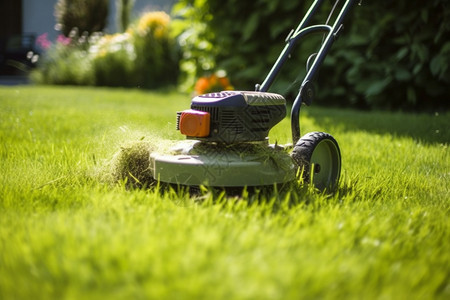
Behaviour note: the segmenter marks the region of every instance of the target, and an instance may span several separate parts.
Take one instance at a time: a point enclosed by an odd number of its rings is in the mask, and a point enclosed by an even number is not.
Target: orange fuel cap
[[[190,109],[181,112],[179,124],[180,132],[186,136],[195,137],[207,137],[210,133],[210,114],[207,112],[199,111]]]

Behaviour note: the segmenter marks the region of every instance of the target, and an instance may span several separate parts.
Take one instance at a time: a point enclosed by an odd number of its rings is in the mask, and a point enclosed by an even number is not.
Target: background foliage
[[[35,82],[49,84],[62,84],[85,85],[156,88],[176,84],[178,79],[179,59],[179,50],[175,38],[170,35],[170,16],[163,12],[149,12],[144,14],[127,28],[125,33],[109,34],[95,33],[89,36],[85,34],[79,35],[76,30],[72,30],[69,42],[62,43],[58,41],[50,47],[38,65],[38,69],[32,73],[32,78]]]
[[[318,103],[350,105],[362,108],[414,109],[431,109],[448,108],[448,85],[450,81],[450,43],[448,39],[450,28],[450,7],[445,0],[424,1],[414,0],[410,1],[391,1],[387,2],[363,1],[362,6],[356,6],[347,19],[345,30],[327,58],[319,76],[321,87],[318,94]],[[296,27],[311,1],[260,0],[251,2],[234,0],[225,2],[217,0],[181,0],[174,8],[174,14],[182,18],[178,25],[184,53],[182,68],[188,75],[186,79],[219,69],[225,69],[231,77],[232,83],[237,89],[252,89],[254,85],[262,81],[281,51],[285,38],[290,30]],[[298,89],[304,70],[305,60],[320,45],[321,35],[299,46],[298,51],[287,64],[280,77],[274,86],[274,90],[292,96]],[[325,9],[317,17],[323,24],[330,10]],[[324,5],[330,8],[333,1],[325,1]]]

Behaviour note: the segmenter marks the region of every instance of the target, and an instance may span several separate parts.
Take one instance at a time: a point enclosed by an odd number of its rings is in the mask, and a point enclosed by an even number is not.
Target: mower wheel
[[[341,168],[341,156],[339,147],[337,142],[330,134],[322,132],[312,132],[303,136],[296,144],[291,154],[291,156],[296,164],[304,182],[313,184],[318,190],[334,190],[337,186],[339,181]]]

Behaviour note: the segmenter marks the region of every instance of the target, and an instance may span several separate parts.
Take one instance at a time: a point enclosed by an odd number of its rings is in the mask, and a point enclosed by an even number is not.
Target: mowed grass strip
[[[124,183],[110,183],[108,162],[123,144],[144,140],[162,148],[183,137],[175,131],[175,112],[189,107],[189,96],[171,92],[146,92],[135,90],[27,86],[0,88],[0,299],[116,298],[199,299],[297,299],[301,298],[428,299],[446,299],[450,297],[450,258],[449,189],[450,169],[448,113],[408,114],[380,112],[362,112],[314,107],[303,108],[301,119],[302,132],[323,131],[331,133],[339,142],[343,157],[343,174],[338,191],[333,195],[318,194],[308,188],[275,192],[271,194],[259,193],[233,197],[207,191],[195,198],[186,193],[153,189],[127,189]],[[290,143],[290,121],[286,119],[270,133],[271,142]]]

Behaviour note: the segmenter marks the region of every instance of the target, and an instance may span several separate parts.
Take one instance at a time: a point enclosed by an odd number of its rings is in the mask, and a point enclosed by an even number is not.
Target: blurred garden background
[[[48,32],[23,32],[26,23],[41,13],[38,6],[31,7],[30,0],[3,1],[1,5],[3,28],[1,34],[1,75],[25,75],[32,83],[73,85],[126,87],[150,89],[173,88],[188,92],[196,91],[202,93],[217,89],[236,89],[253,90],[255,84],[261,83],[282,50],[286,36],[300,21],[311,1],[258,0],[254,1],[185,0],[171,1],[117,0],[67,0],[49,1],[45,7],[53,25]],[[364,1],[351,12],[341,37],[334,45],[319,74],[316,103],[320,105],[374,109],[413,111],[428,111],[445,110],[449,108],[450,60],[450,4],[444,0],[420,1],[401,1],[384,2]],[[307,58],[316,51],[323,37],[318,35],[299,46],[297,53],[287,62],[272,91],[281,93],[291,101],[299,89]],[[327,18],[329,10],[325,9],[315,22],[324,22]],[[325,1],[325,5],[330,9],[335,1]],[[16,11],[22,18],[13,18]]]

